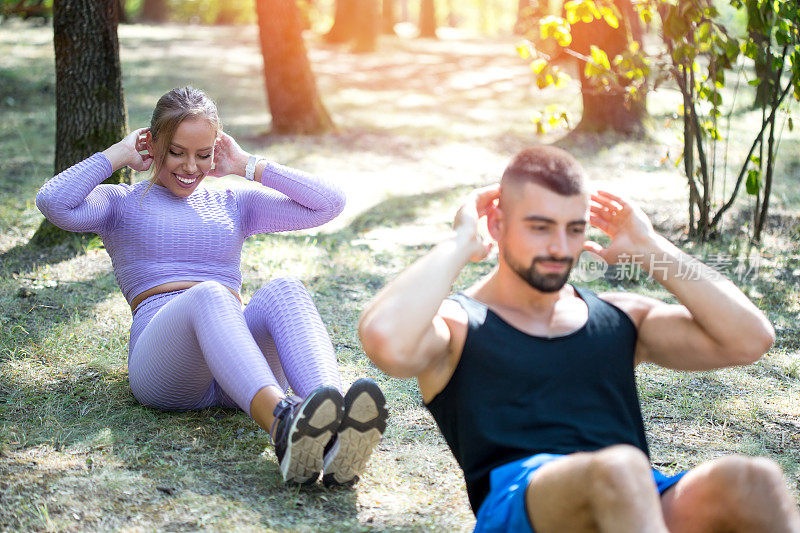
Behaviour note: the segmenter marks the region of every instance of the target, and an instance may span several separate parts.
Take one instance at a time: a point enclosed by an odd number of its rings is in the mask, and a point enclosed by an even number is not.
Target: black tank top
[[[471,507],[476,513],[489,490],[489,472],[498,466],[539,453],[567,454],[580,451],[591,451],[615,444],[631,444],[649,455],[634,377],[634,352],[637,335],[636,327],[624,312],[599,298],[591,291],[575,288],[588,307],[588,320],[583,327],[567,335],[553,338],[531,336],[511,326],[481,303],[462,294],[450,297],[465,309],[469,318],[467,335],[460,360],[449,382],[427,405],[464,474]]]

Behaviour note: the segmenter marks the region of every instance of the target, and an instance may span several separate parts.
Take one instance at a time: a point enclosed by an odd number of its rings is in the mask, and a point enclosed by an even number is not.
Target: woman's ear
[[[147,131],[146,136],[146,148],[150,157],[154,157],[153,142],[153,140],[152,135],[150,131]]]

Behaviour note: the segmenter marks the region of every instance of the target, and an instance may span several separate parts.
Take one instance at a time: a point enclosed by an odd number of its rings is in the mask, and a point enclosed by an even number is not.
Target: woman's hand
[[[127,166],[137,171],[145,171],[149,169],[153,161],[152,155],[148,152],[147,147],[146,138],[149,128],[140,128],[131,132],[122,140],[102,152],[111,162],[114,171]],[[143,155],[139,152],[145,152]]]
[[[208,175],[214,177],[219,177],[229,175],[234,175],[245,176],[245,168],[250,154],[243,150],[231,136],[221,131],[216,142],[214,152],[214,166]]]

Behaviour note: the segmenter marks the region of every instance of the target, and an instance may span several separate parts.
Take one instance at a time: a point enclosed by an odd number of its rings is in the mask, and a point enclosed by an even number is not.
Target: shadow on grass
[[[69,242],[51,247],[42,247],[29,242],[12,248],[0,254],[0,268],[7,275],[11,273],[18,274],[34,270],[42,265],[51,265],[72,259],[84,253],[80,245],[80,237],[76,236]]]
[[[281,530],[315,528],[319,524],[354,521],[357,514],[355,490],[324,490],[319,487],[300,488],[284,485],[265,433],[240,411],[216,408],[180,413],[164,412],[139,405],[131,395],[124,370],[99,368],[89,364],[71,368],[59,381],[32,385],[27,377],[5,377],[0,384],[0,454],[0,478],[5,480],[6,503],[25,498],[36,500],[41,493],[42,477],[50,490],[87,486],[80,503],[83,510],[123,508],[119,517],[98,519],[95,524],[118,528],[139,511],[139,521],[146,520],[148,508],[161,508],[156,522],[150,527],[172,527],[177,519],[185,528],[196,530],[203,525],[202,501],[213,502],[214,508],[249,509],[247,520]],[[58,497],[50,497],[51,512],[57,508]],[[47,456],[49,462],[38,465],[35,457]],[[28,526],[21,517],[15,526]],[[84,527],[90,527],[91,521],[83,520]]]

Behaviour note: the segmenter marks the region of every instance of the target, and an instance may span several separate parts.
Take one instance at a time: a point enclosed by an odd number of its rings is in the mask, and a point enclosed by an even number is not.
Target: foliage
[[[12,16],[26,19],[34,17],[41,17],[48,19],[52,17],[52,8],[53,0],[0,0],[0,17],[7,17]]]
[[[684,124],[682,161],[689,185],[689,231],[705,240],[715,233],[725,212],[731,208],[744,181],[746,192],[755,197],[752,240],[758,243],[766,220],[780,132],[776,130],[778,114],[785,114],[790,130],[793,125],[784,101],[791,92],[800,101],[800,14],[797,3],[774,0],[729,0],[730,6],[746,14],[746,35],[738,36],[729,31],[715,5],[708,0],[634,0],[634,5],[643,23],[660,22],[663,50],[656,54],[647,54],[634,41],[626,51],[610,59],[602,49],[592,46],[588,56],[565,50],[585,63],[584,74],[600,89],[625,90],[631,99],[644,89],[654,90],[669,79],[677,86],[683,97],[681,112]],[[728,179],[727,156],[728,145],[719,121],[730,118],[735,101],[723,103],[723,89],[729,88],[726,79],[746,75],[746,68],[754,68],[757,74],[747,82],[765,95],[757,104],[761,110],[761,121],[755,137],[735,179],[732,192],[725,198]],[[613,27],[618,24],[617,15],[606,0],[574,0],[564,3],[566,18],[551,16],[540,19],[540,40],[552,40],[564,48],[572,42],[571,25],[578,21],[604,20]],[[530,58],[538,88],[562,85],[567,79],[549,55],[538,51],[530,41],[519,46],[518,51],[523,58]],[[544,131],[542,124],[555,125],[561,123],[556,112],[545,113],[537,125],[538,132]],[[718,205],[714,199],[721,195],[723,201]]]
[[[777,148],[776,129],[778,114],[789,109],[782,105],[790,93],[800,100],[800,24],[797,3],[768,0],[731,0],[731,6],[747,12],[747,35],[741,38],[731,34],[718,20],[719,12],[713,5],[697,0],[683,0],[676,5],[652,1],[643,9],[658,10],[662,18],[663,36],[671,60],[668,69],[683,95],[684,147],[683,161],[690,188],[690,224],[692,232],[705,239],[718,227],[722,216],[733,204],[744,181],[747,193],[755,197],[752,240],[759,243],[768,211]],[[718,123],[723,117],[723,98],[721,90],[726,86],[726,73],[743,73],[745,64],[751,65],[763,75],[753,77],[748,83],[757,88],[762,87],[767,96],[760,105],[761,119],[754,139],[737,175],[730,197],[717,206],[713,200],[720,185],[725,186],[728,168],[723,164],[721,169],[715,154],[719,143],[724,140]],[[732,102],[727,109],[729,115],[732,110]]]
[[[251,23],[255,22],[254,0],[167,0],[170,19],[177,22],[190,22],[204,24],[222,24]]]

